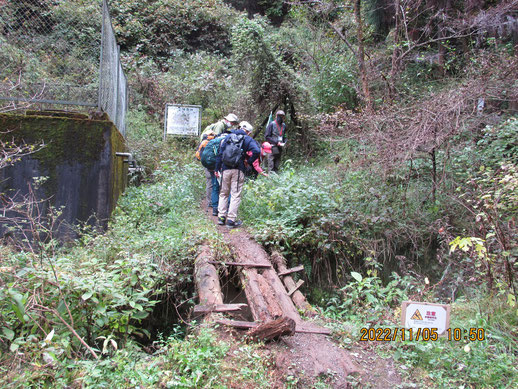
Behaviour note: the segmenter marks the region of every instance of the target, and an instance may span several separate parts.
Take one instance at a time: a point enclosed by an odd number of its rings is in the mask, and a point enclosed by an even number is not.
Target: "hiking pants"
[[[217,177],[216,177],[214,172],[210,172],[212,182],[211,184],[212,188],[211,193],[211,197],[209,202],[210,206],[214,209],[218,209],[218,204],[220,189],[219,183]]]
[[[236,221],[238,209],[241,201],[241,197],[244,181],[244,173],[238,169],[231,169],[221,172],[222,176],[219,200],[218,213],[218,217],[225,217],[229,220]],[[231,194],[230,204],[229,205],[228,198]]]
[[[281,162],[281,158],[282,152],[276,155],[272,154],[267,154],[267,161],[268,173],[272,172],[278,172],[280,167]]]
[[[206,181],[206,195],[208,203],[208,207],[212,207],[213,202],[212,200],[212,196],[213,184],[211,173],[208,169],[204,168]]]

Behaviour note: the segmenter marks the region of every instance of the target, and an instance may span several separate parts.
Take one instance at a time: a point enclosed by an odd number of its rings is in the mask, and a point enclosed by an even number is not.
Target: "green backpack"
[[[203,151],[201,155],[201,162],[203,166],[209,170],[214,170],[216,163],[216,157],[219,151],[220,145],[223,137],[216,137],[208,142]]]

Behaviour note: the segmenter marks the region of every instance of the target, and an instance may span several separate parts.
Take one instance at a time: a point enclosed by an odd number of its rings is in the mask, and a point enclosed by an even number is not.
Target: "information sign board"
[[[201,106],[196,105],[166,104],[165,116],[164,139],[168,135],[191,136],[199,136],[201,128]]]
[[[402,309],[401,324],[406,328],[436,328],[439,335],[443,334],[449,328],[450,316],[450,305],[421,302],[406,301],[402,303]]]

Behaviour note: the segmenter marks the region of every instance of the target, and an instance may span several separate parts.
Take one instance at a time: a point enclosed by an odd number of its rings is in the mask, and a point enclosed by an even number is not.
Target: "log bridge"
[[[245,244],[240,244],[231,240],[239,238],[230,234],[229,239],[234,252],[235,262],[220,262],[214,261],[210,248],[204,246],[197,258],[195,264],[195,281],[200,303],[194,307],[194,316],[203,316],[205,320],[213,321],[219,324],[239,329],[248,329],[250,334],[253,338],[265,340],[272,340],[284,335],[292,335],[296,333],[309,333],[330,335],[330,331],[325,328],[303,321],[299,314],[299,310],[309,315],[313,312],[311,307],[299,289],[304,282],[300,279],[296,284],[291,275],[303,270],[303,265],[288,269],[285,258],[279,253],[275,251],[270,257],[256,242]],[[247,304],[225,304],[217,267],[231,267],[235,268],[246,296]],[[254,321],[245,321],[226,319],[213,315],[217,313],[226,313],[240,311],[248,308]]]

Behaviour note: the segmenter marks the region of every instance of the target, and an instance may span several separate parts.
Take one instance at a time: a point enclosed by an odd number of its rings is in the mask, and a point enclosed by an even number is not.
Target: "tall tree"
[[[361,0],[352,0],[354,4],[354,13],[356,22],[358,47],[357,56],[359,71],[361,79],[362,89],[366,105],[366,109],[369,111],[373,111],[373,104],[371,96],[370,91],[367,72],[365,59],[364,36],[364,27],[361,15]]]

